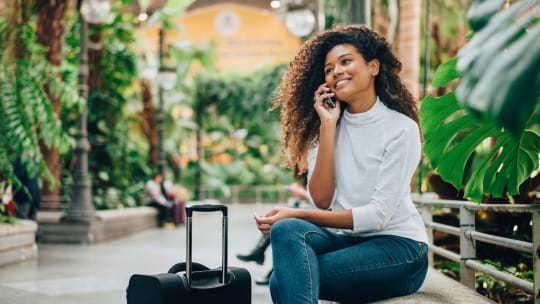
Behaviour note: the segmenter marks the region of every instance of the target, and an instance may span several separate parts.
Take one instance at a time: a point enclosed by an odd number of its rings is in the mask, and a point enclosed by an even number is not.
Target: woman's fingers
[[[265,235],[269,235],[273,220],[273,219],[269,217],[273,214],[273,210],[272,210],[265,216],[261,216],[255,213],[254,216],[256,223],[257,227],[261,232],[261,233]]]
[[[331,92],[329,88],[324,84],[322,85],[321,85],[315,90],[313,100],[316,106],[317,105],[323,105],[323,100],[335,96],[335,93]]]
[[[256,213],[254,213],[254,218],[256,222],[257,229],[259,229],[263,234],[267,234],[264,232],[269,231],[269,224],[264,222],[266,221],[264,217],[262,217]]]
[[[261,233],[265,235],[269,235],[270,234],[271,226],[272,225],[265,224],[261,224],[263,225],[258,225],[258,228]]]

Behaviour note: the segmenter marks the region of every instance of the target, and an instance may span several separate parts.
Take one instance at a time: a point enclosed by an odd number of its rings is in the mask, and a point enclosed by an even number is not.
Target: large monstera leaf
[[[460,50],[458,56],[457,69],[461,77],[456,93],[459,103],[477,115],[493,120],[518,137],[531,119],[537,125],[540,121],[538,107],[540,100],[540,21],[538,17],[540,13],[540,0],[521,0],[501,11],[501,5],[506,1],[498,0],[473,0],[468,13],[470,26],[475,32],[474,36],[468,44]]]
[[[457,188],[465,187],[464,196],[480,202],[484,193],[496,197],[502,197],[506,194],[513,195],[518,193],[519,187],[539,166],[538,151],[540,151],[540,132],[534,128],[525,129],[518,135],[507,131],[492,120],[485,119],[467,110],[458,103],[455,93],[452,92],[440,97],[432,97],[428,96],[423,99],[420,110],[420,121],[424,136],[424,152],[428,157],[432,166],[441,176],[445,180],[451,183]],[[433,82],[433,87],[442,87],[459,76],[456,69],[456,59],[452,59],[438,67]],[[483,156],[480,162],[470,161],[485,141],[494,138],[495,142]],[[466,181],[464,177],[467,165],[472,165],[472,175]]]

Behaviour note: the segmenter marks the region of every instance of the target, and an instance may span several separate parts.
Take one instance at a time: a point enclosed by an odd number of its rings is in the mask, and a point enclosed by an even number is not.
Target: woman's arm
[[[335,190],[334,153],[337,127],[337,123],[341,114],[341,103],[337,100],[335,108],[331,108],[323,103],[323,99],[330,95],[329,90],[325,85],[321,85],[315,95],[317,96],[321,92],[326,92],[321,95],[323,98],[317,98],[314,107],[320,119],[319,140],[319,144],[315,166],[308,185],[309,192],[314,203],[319,209],[329,209]]]
[[[269,212],[264,216],[254,215],[257,226],[261,233],[268,235],[271,227],[274,223],[282,219],[289,218],[296,218],[303,219],[317,225],[330,228],[352,229],[353,225],[352,210],[346,210],[334,211],[311,209],[303,209],[283,207],[276,207]]]
[[[321,209],[329,209],[334,194],[335,186],[334,157],[334,146],[336,134],[336,122],[321,122],[319,144],[315,166],[308,185],[310,194],[313,201],[316,206]]]

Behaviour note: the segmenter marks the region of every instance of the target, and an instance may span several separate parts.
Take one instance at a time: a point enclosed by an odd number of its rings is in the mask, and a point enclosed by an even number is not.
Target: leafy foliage
[[[284,67],[280,65],[275,67],[268,68],[253,72],[252,74],[244,75],[221,74],[215,73],[200,74],[196,79],[196,83],[197,91],[195,108],[200,109],[204,109],[215,107],[215,111],[222,115],[229,117],[231,122],[235,128],[246,128],[250,133],[259,130],[256,134],[260,134],[260,132],[268,127],[268,123],[275,122],[278,117],[277,113],[268,112],[274,95],[274,91],[278,84]],[[210,112],[206,113],[202,113],[204,117],[211,118]],[[252,119],[245,119],[248,117]]]
[[[465,185],[465,196],[480,202],[484,194],[500,197],[518,194],[520,185],[539,167],[538,154],[540,147],[540,134],[537,123],[531,118],[535,116],[535,108],[523,99],[524,95],[514,90],[534,92],[538,100],[538,88],[525,89],[523,80],[534,72],[528,69],[513,70],[510,78],[501,76],[500,66],[507,66],[507,58],[503,61],[493,61],[494,51],[483,49],[484,44],[493,47],[493,41],[500,38],[498,32],[493,30],[488,33],[480,31],[459,56],[444,63],[437,69],[433,82],[434,88],[446,86],[452,81],[460,77],[457,91],[438,97],[425,96],[420,109],[421,124],[425,140],[424,149],[434,169],[447,181],[451,183],[458,189]],[[519,56],[509,49],[508,57],[514,60],[516,66],[533,64],[528,56]],[[491,104],[500,100],[499,95],[504,95],[504,106],[500,107]],[[465,173],[467,166],[471,166],[472,175],[468,178]],[[473,51],[478,63],[469,61]],[[510,13],[504,11],[494,16],[493,21],[501,14],[505,16]],[[514,119],[513,126],[506,125],[512,116]],[[468,62],[467,68],[459,69],[459,65]],[[504,85],[497,81],[493,77],[503,79]],[[510,91],[517,93],[513,95],[505,95]],[[519,106],[515,106],[516,100],[520,102]],[[528,39],[529,34],[523,34]],[[491,21],[485,28],[489,28]],[[494,76],[495,70],[498,75]]]
[[[136,206],[141,203],[144,184],[151,171],[147,164],[147,154],[143,143],[134,139],[132,129],[137,120],[127,109],[128,101],[137,98],[134,84],[137,79],[136,55],[132,46],[135,40],[134,15],[122,12],[116,16],[112,23],[90,28],[90,35],[94,39],[102,39],[99,44],[104,46],[98,50],[92,49],[90,53],[90,76],[94,75],[88,100],[88,137],[91,148],[88,155],[94,205],[96,209],[111,209]],[[80,43],[78,19],[73,17],[71,26],[66,36],[66,60],[77,64]],[[63,111],[63,118],[73,135],[77,130],[77,115],[71,111]],[[65,180],[67,187],[63,188],[65,195],[70,189],[70,169],[73,160],[71,154],[64,154],[65,172],[68,176]]]
[[[481,294],[499,303],[531,303],[532,295],[528,294],[519,288],[512,286],[500,280],[495,279],[492,277],[481,272],[476,272],[475,279],[476,291]],[[533,282],[533,270],[527,269],[525,265],[521,264],[514,266],[503,265],[499,262],[493,261],[485,258],[482,263],[490,265],[498,270],[507,272],[519,278]],[[444,274],[456,280],[459,280],[460,266],[458,262],[446,260],[435,260],[435,268],[442,272]]]
[[[540,65],[540,48],[531,46],[537,45],[540,40],[540,23],[538,17],[540,13],[540,6],[538,1],[523,0],[496,14],[493,14],[503,1],[475,1],[484,3],[480,5],[471,7],[470,11],[473,18],[471,22],[478,30],[474,37],[459,53],[457,67],[458,71],[462,76],[456,92],[460,104],[480,116],[492,119],[498,124],[514,134],[518,135],[531,119],[540,122],[537,110],[537,106],[540,99],[540,75],[537,70]]]
[[[501,198],[507,191],[509,195],[517,194],[520,186],[538,166],[538,158],[537,154],[540,149],[540,135],[537,129],[532,128],[524,130],[518,137],[506,131],[492,121],[479,118],[459,105],[454,91],[440,97],[425,97],[422,103],[420,111],[420,120],[425,139],[424,150],[432,165],[443,178],[458,188],[465,184],[465,196],[480,202],[485,193]],[[444,86],[457,75],[455,68],[456,61],[452,60],[442,65],[437,71],[433,83]],[[496,143],[485,151],[483,157],[473,164],[471,162],[472,157],[480,152],[482,143],[492,138],[497,138]],[[474,165],[472,169],[473,174],[468,180],[464,180],[466,165]]]
[[[104,81],[92,91],[89,100],[89,125],[90,139],[92,146],[92,155],[90,159],[90,170],[94,177],[94,203],[97,209],[109,209],[121,206],[132,207],[142,202],[141,196],[143,192],[144,184],[151,170],[147,165],[147,157],[142,146],[138,145],[130,135],[129,125],[136,119],[126,109],[129,99],[136,97],[133,91],[133,86],[137,79],[136,55],[133,50],[132,45],[135,41],[133,16],[129,14],[119,14],[113,23],[103,26],[101,30],[104,38],[104,53],[101,62],[94,62]]]
[[[33,20],[20,20],[13,18],[8,21],[0,19],[0,49],[2,49],[2,59],[0,63],[0,114],[0,134],[0,172],[4,173],[6,177],[16,181],[12,173],[12,165],[16,158],[20,156],[30,173],[38,173],[54,184],[54,179],[44,161],[39,145],[41,139],[48,147],[56,147],[64,153],[74,147],[74,139],[65,132],[61,121],[56,115],[47,95],[46,86],[52,95],[58,96],[62,106],[78,111],[81,101],[71,85],[59,81],[57,76],[61,70],[50,65],[45,57],[46,50],[36,43],[36,29]]]
[[[247,185],[288,183],[292,181],[292,173],[280,167],[281,160],[279,136],[279,115],[275,112],[268,112],[273,98],[275,89],[279,83],[284,66],[280,65],[258,70],[246,75],[238,75],[211,73],[199,74],[195,79],[196,95],[194,107],[197,111],[203,128],[211,140],[205,146],[206,155],[202,165],[204,176],[204,184],[224,189],[226,184],[240,184]],[[231,155],[231,162],[221,163],[211,160],[216,154]],[[234,138],[235,134],[239,129],[245,129],[247,135],[243,138]]]

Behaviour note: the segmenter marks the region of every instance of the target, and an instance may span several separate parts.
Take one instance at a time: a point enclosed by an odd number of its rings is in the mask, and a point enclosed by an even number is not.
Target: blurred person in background
[[[158,223],[160,227],[164,227],[165,223],[173,221],[173,208],[174,202],[170,199],[164,195],[162,188],[163,179],[163,175],[158,172],[153,174],[152,178],[146,183],[144,191],[144,201],[146,205],[158,209]]]
[[[39,181],[39,176],[37,171],[32,174],[28,171],[26,167],[22,162],[20,157],[14,162],[14,174],[21,184],[15,191],[14,200],[17,206],[16,215],[18,218],[25,219],[36,220],[36,213],[40,206],[41,192]]]
[[[239,254],[235,256],[240,260],[247,262],[254,262],[260,265],[264,264],[265,256],[265,250],[269,247],[270,243],[270,237],[266,235],[262,235],[259,239],[255,246],[249,253],[245,254]],[[298,183],[294,183],[285,187],[285,189],[290,196],[292,201],[286,205],[296,208],[300,208],[303,203],[307,203],[308,199],[307,192],[304,186],[303,186]],[[272,273],[271,269],[264,277],[256,279],[255,283],[259,285],[269,285],[269,279]]]

